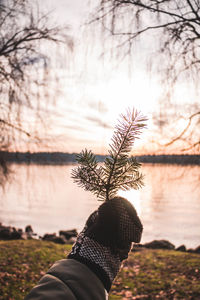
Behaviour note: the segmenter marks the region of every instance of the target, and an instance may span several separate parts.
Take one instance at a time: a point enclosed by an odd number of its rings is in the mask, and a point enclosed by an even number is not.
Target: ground
[[[156,250],[146,249],[138,252],[130,253],[128,260],[124,262],[124,264],[113,285],[110,293],[109,300],[120,299],[167,299],[196,300],[200,299],[200,254],[187,253],[170,250]],[[0,241],[0,299],[5,300],[21,300],[46,272],[53,262],[60,259],[65,258],[72,247],[67,245],[59,245],[54,243],[34,240],[18,240],[13,241]]]

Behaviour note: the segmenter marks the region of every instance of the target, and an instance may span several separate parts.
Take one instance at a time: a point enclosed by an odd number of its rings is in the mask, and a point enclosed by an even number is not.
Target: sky
[[[150,76],[146,67],[147,60],[146,59],[149,54],[148,44],[141,43],[135,50],[133,57],[127,57],[119,63],[116,55],[102,55],[113,45],[109,42],[105,42],[102,37],[101,31],[97,25],[84,25],[89,17],[89,12],[94,10],[94,6],[95,1],[67,0],[40,0],[39,3],[44,10],[51,11],[51,21],[59,25],[66,25],[69,27],[65,32],[73,39],[74,45],[73,52],[68,48],[60,51],[51,70],[52,74],[57,76],[58,80],[58,88],[55,82],[51,83],[49,89],[56,100],[56,106],[54,102],[41,108],[47,113],[44,116],[46,124],[45,128],[40,132],[46,140],[51,141],[40,145],[34,145],[32,140],[28,141],[31,151],[47,151],[79,152],[83,149],[88,148],[94,152],[100,154],[106,154],[107,152],[114,128],[121,113],[126,113],[127,108],[134,108],[142,112],[148,119],[147,128],[135,144],[133,149],[133,153],[146,154],[151,154],[157,152],[157,145],[152,143],[152,135],[156,136],[152,115],[160,109],[158,101],[162,91],[162,89],[159,83],[159,78]],[[188,89],[183,85],[177,88],[175,98],[183,103],[188,101]],[[184,124],[179,123],[180,131],[184,128]],[[30,120],[29,116],[23,118],[25,122]],[[23,149],[23,141],[21,146]]]

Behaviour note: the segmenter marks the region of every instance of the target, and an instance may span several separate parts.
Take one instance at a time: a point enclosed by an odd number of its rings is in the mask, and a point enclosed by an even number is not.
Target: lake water
[[[81,230],[89,214],[101,204],[91,193],[85,191],[74,184],[70,176],[73,165],[65,165],[61,166],[53,165],[44,166],[38,165],[24,165],[12,164],[13,172],[14,172],[12,181],[7,184],[4,191],[0,190],[0,222],[5,225],[15,226],[19,228],[23,228],[30,223],[36,233],[40,234],[57,232],[61,229],[68,229],[75,228]],[[144,226],[144,230],[142,239],[142,243],[150,241],[154,239],[167,239],[177,246],[184,244],[189,248],[194,248],[200,244],[200,166],[155,165],[143,164],[142,171],[145,175],[145,187],[137,191],[133,190],[126,192],[120,192],[119,194],[127,198],[136,208]]]

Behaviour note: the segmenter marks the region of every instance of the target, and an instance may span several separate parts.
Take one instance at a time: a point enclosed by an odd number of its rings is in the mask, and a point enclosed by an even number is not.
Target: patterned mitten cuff
[[[96,241],[86,236],[85,233],[88,227],[87,224],[90,223],[91,219],[94,219],[98,213],[97,211],[92,214],[82,232],[78,235],[77,240],[72,249],[72,250],[68,256],[69,259],[75,259],[82,263],[86,265],[94,272],[104,285],[105,289],[109,292],[113,281],[117,274],[120,268],[121,262],[120,258],[119,253],[113,251],[110,247],[104,246]]]
[[[116,197],[105,202],[89,217],[83,230],[79,235],[75,244],[72,249],[72,251],[67,258],[73,258],[85,264],[97,275],[104,285],[105,289],[109,292],[112,282],[118,273],[121,263],[121,261],[127,257],[131,247],[131,243],[140,241],[143,228],[142,224],[133,205],[124,198],[120,197]]]

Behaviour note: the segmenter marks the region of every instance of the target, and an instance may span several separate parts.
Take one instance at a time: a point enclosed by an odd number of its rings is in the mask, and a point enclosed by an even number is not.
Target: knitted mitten
[[[122,197],[117,197],[105,202],[99,207],[97,211],[93,212],[88,219],[84,228],[77,238],[76,242],[73,246],[72,250],[68,257],[75,259],[87,265],[97,276],[102,282],[106,290],[109,292],[113,281],[119,271],[122,260],[128,257],[128,252],[130,251],[132,242],[140,242],[143,227],[135,209],[132,204]]]

